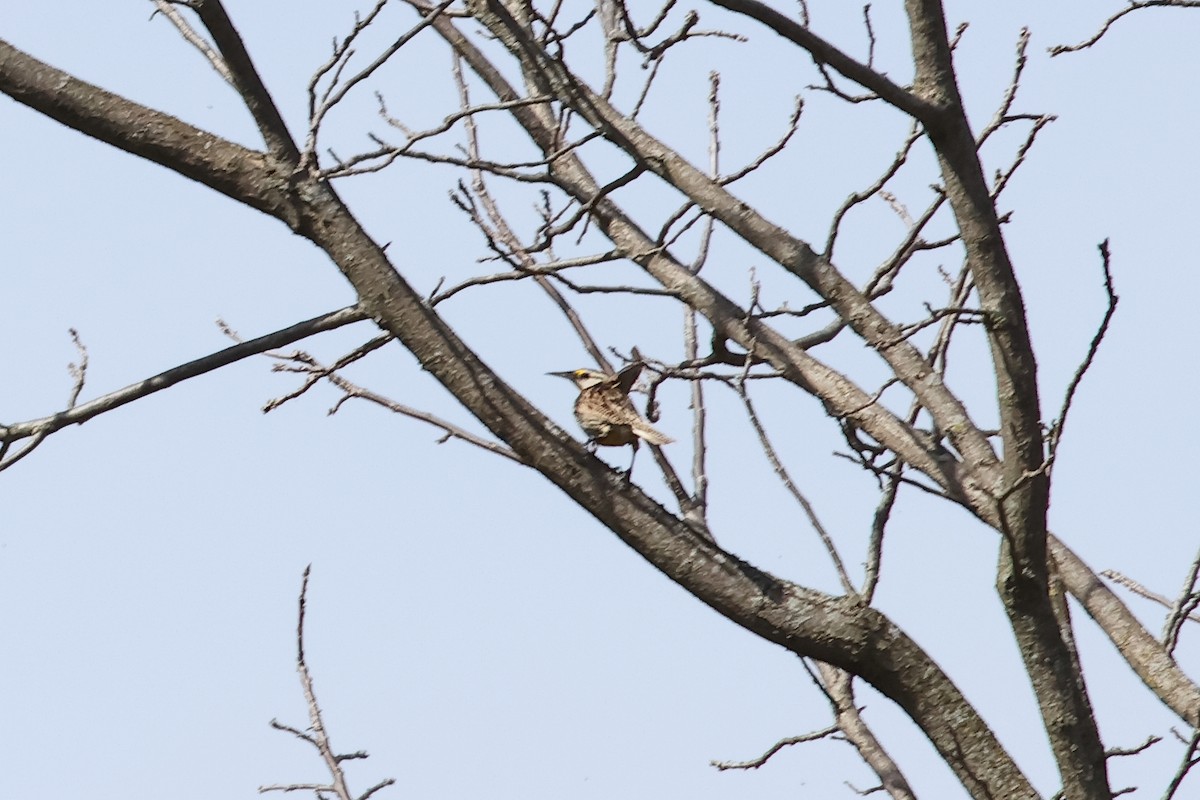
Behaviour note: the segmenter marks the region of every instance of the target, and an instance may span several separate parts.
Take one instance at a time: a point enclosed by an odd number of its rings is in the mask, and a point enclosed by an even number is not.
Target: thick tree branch
[[[0,92],[59,122],[103,142],[166,167],[285,222],[294,228],[296,216],[290,212],[289,189],[290,166],[281,165],[266,155],[200,130],[164,113],[145,107],[85,82],[40,61],[0,40]]]
[[[986,325],[996,379],[1003,452],[1004,489],[996,503],[1003,543],[997,585],[1038,701],[1067,798],[1110,798],[1104,753],[1081,673],[1072,668],[1071,651],[1061,634],[1050,593],[1046,516],[1049,499],[1036,364],[1026,322],[1022,296],[1001,234],[1000,225],[958,89],[941,0],[906,0],[915,67],[914,92],[940,111],[923,121],[937,153],[946,193],[956,219]]]
[[[1088,566],[1085,562],[1060,540],[1051,535],[1049,545],[1056,569],[1071,594],[1081,603],[1088,614],[1104,631],[1130,666],[1155,695],[1177,715],[1194,727],[1200,727],[1200,690],[1168,653],[1161,642],[1147,630],[1130,610]]]

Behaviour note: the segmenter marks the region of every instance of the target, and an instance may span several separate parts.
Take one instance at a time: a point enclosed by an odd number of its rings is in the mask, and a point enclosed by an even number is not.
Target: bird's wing
[[[616,381],[623,394],[628,395],[639,377],[644,365],[643,362],[638,361],[631,364],[622,369],[616,377]]]

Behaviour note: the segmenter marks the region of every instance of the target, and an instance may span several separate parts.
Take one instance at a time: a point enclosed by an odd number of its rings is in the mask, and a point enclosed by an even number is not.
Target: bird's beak
[[[550,372],[546,373],[547,375],[561,377],[570,380],[574,380],[575,376],[574,371],[561,371],[559,372]]]

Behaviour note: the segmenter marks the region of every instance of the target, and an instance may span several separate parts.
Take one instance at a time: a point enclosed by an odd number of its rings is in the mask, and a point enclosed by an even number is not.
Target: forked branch
[[[289,733],[314,747],[320,755],[330,775],[330,782],[326,784],[305,783],[277,784],[259,787],[260,794],[272,792],[313,791],[319,798],[325,793],[331,793],[339,800],[367,800],[378,791],[395,783],[395,779],[385,779],[357,797],[350,792],[343,766],[344,761],[368,758],[367,752],[339,753],[333,748],[316,695],[314,684],[307,662],[304,639],[307,604],[307,592],[311,570],[311,564],[305,568],[299,600],[297,631],[297,669],[309,714],[309,726],[304,730],[272,720],[271,728]]]

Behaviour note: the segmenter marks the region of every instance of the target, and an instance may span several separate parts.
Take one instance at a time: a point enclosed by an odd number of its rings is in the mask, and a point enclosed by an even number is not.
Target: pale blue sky
[[[668,582],[534,473],[361,402],[326,416],[337,397],[327,386],[264,417],[261,404],[296,385],[256,358],[60,433],[0,478],[0,747],[11,797],[251,798],[260,784],[325,779],[317,755],[266,724],[307,722],[293,666],[295,603],[303,565],[313,563],[307,650],[335,745],[373,754],[348,770],[358,792],[389,775],[399,782],[382,797],[612,798],[845,797],[874,781],[844,743],[795,747],[754,773],[716,773],[707,760],[751,758],[779,738],[826,726],[829,709],[792,657],[740,630]],[[1121,305],[1111,335],[1078,397],[1055,476],[1052,525],[1095,569],[1118,568],[1166,595],[1175,592],[1197,545],[1190,460],[1196,387],[1191,323],[1200,279],[1194,251],[1199,14],[1151,11],[1124,21],[1093,51],[1049,60],[1046,47],[1087,37],[1109,9],[1101,3],[950,4],[949,21],[972,20],[958,54],[963,90],[976,127],[988,120],[1009,78],[1019,27],[1032,28],[1029,65],[1016,111],[1057,114],[1001,203],[1014,214],[1006,233],[1029,308],[1049,418],[1104,311],[1096,243],[1110,236]],[[216,318],[253,337],[354,301],[349,287],[326,258],[277,222],[0,99],[0,169],[10,190],[0,224],[0,422],[24,420],[60,410],[70,390],[71,326],[91,351],[85,400],[225,346]],[[797,92],[809,102],[794,150],[738,191],[787,227],[822,244],[831,211],[890,159],[906,126],[881,108],[846,108],[804,87],[815,80],[806,60],[748,21],[735,23],[751,43],[697,42],[667,69],[646,124],[695,160],[703,160],[708,69],[723,71],[728,166],[759,151],[781,131]],[[932,653],[988,719],[1042,791],[1058,784],[992,583],[997,539],[961,512],[910,493],[895,516],[880,604]],[[0,37],[73,74],[237,141],[259,146],[240,101],[147,3],[9,2],[0,11]],[[720,542],[762,568],[823,590],[837,587],[816,539],[755,452],[731,396],[713,393],[713,525]],[[446,199],[456,173],[409,163],[338,187],[409,280],[424,289],[480,271],[481,242]],[[530,285],[465,295],[440,309],[499,372],[572,431],[570,386],[543,373],[586,364],[586,354]],[[869,479],[829,453],[842,447],[835,427],[808,398],[764,394],[762,405],[792,471],[856,566],[875,501]],[[309,75],[362,4],[229,2],[228,9],[298,137]],[[1080,613],[1087,675],[1108,746],[1130,746],[1174,724]],[[389,107],[418,128],[450,111],[444,48],[423,38],[384,75]],[[892,705],[864,687],[859,700],[922,797],[958,797],[962,790]],[[649,302],[617,318],[611,299],[586,299],[602,344],[678,357],[678,311]],[[368,387],[475,428],[397,344],[350,373]],[[769,293],[798,307],[812,298],[733,242],[719,242],[708,274],[741,302],[754,266]],[[895,217],[878,205],[842,243],[843,268],[861,279],[901,233]],[[1113,766],[1114,786],[1143,785],[1136,797],[1158,797],[1179,751],[1169,742]],[[860,9],[813,2],[816,29],[858,53]],[[380,131],[369,94],[334,122],[339,151],[365,145],[365,131]],[[904,82],[898,10],[875,10],[881,57]],[[363,323],[301,345],[330,360],[373,335]],[[685,388],[664,389],[662,429],[684,442],[689,428]],[[989,387],[962,349],[956,388],[984,411]],[[904,183],[916,210],[933,174]],[[1136,598],[1129,602],[1157,632],[1161,613]],[[1002,164],[1017,140],[1005,137],[990,156]],[[683,443],[667,451],[682,472],[690,457]],[[1195,638],[1184,640],[1180,659],[1195,666]],[[734,24],[706,7],[705,27]],[[393,10],[392,36],[410,16]]]

